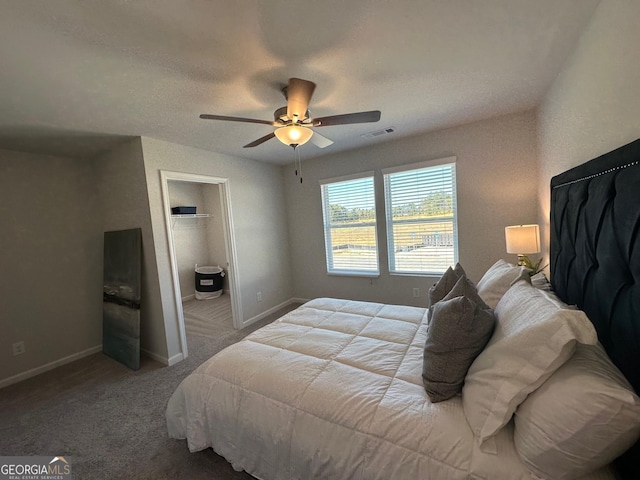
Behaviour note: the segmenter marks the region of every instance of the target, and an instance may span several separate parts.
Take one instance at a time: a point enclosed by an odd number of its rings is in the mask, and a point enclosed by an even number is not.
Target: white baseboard
[[[176,364],[185,359],[184,355],[183,353],[179,353],[169,358],[166,364],[168,366],[172,366]]]
[[[10,377],[0,380],[0,389],[35,376],[58,367],[102,351],[102,344],[101,344],[85,350],[32,369]]]
[[[243,328],[252,324],[283,308],[293,303],[304,303],[295,298],[291,298],[273,307],[262,313],[244,321],[241,328]]]
[[[171,366],[185,359],[183,353],[179,353],[169,358],[162,356],[150,351],[145,349],[141,349],[141,353],[150,358],[162,364],[167,366]]]
[[[172,365],[168,362],[171,360],[167,358],[150,351],[146,349],[141,349],[141,354],[144,354],[145,356],[165,365]],[[182,356],[182,353],[178,355]]]
[[[103,346],[101,344],[80,352],[46,364],[16,375],[0,380],[0,389],[5,387],[22,381],[61,366],[102,351]],[[141,353],[148,357],[165,365],[171,366],[177,363],[183,359],[183,353],[175,355],[168,359],[145,349],[141,349]]]

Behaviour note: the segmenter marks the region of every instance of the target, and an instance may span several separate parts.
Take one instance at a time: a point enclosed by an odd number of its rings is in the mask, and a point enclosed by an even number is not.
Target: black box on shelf
[[[171,208],[172,214],[178,215],[179,214],[196,214],[196,206],[176,206],[178,207],[173,207]]]

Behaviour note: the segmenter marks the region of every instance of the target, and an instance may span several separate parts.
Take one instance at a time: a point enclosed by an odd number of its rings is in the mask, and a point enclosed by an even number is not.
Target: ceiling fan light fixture
[[[306,143],[313,138],[312,143],[322,149],[330,145],[334,142],[318,133],[314,134],[310,127],[319,127],[378,122],[382,116],[379,110],[333,115],[317,118],[310,118],[308,107],[316,85],[312,81],[296,78],[290,78],[287,86],[282,90],[287,100],[287,106],[276,109],[274,113],[274,121],[269,121],[249,118],[208,114],[201,114],[200,118],[205,119],[260,124],[276,127],[274,131],[242,147],[249,148],[258,146],[275,137],[283,144],[295,148]]]
[[[309,128],[296,125],[289,125],[287,126],[279,127],[274,132],[279,141],[288,146],[295,145],[302,145],[308,142],[313,135],[313,131]]]

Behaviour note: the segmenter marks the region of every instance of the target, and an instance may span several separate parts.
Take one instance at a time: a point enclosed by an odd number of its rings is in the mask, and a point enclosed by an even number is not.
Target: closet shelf
[[[204,227],[204,223],[199,220],[200,219],[212,217],[214,215],[202,213],[199,214],[197,213],[195,214],[171,214],[172,222],[172,228],[176,227],[176,222],[181,219],[198,219],[198,222],[197,222],[199,229]],[[189,222],[185,222],[186,224],[191,223]]]
[[[202,213],[198,214],[197,213],[195,214],[172,214],[171,217],[176,219],[181,218],[206,218],[211,216],[210,214],[206,214]]]

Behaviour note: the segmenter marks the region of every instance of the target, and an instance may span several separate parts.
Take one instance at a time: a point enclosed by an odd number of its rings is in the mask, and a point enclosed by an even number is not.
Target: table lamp
[[[527,267],[532,270],[533,275],[542,269],[539,268],[542,258],[535,263],[530,260],[527,254],[540,253],[540,238],[539,227],[536,223],[530,225],[523,225],[509,226],[505,227],[506,248],[507,252],[518,256],[518,265]]]

